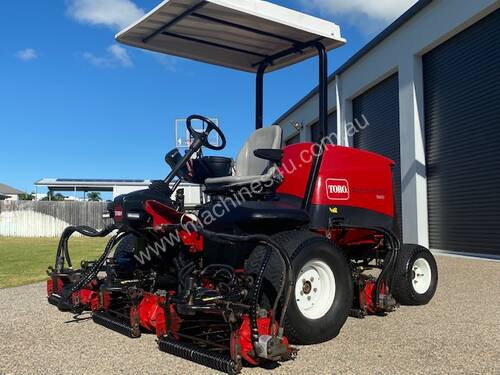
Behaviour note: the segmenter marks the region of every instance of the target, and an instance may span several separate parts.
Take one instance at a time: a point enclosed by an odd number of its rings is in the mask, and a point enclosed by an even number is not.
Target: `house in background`
[[[7,185],[0,183],[0,200],[18,200],[18,196],[23,193],[23,192]]]

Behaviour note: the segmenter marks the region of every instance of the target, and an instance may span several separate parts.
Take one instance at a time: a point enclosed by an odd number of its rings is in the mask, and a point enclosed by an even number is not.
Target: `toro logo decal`
[[[330,200],[348,200],[350,196],[349,184],[346,179],[335,179],[331,178],[326,180],[326,184],[327,198]]]

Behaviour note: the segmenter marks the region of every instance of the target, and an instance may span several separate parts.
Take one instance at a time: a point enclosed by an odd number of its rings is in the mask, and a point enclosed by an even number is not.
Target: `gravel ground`
[[[248,375],[301,373],[320,374],[459,374],[500,374],[500,262],[437,256],[440,278],[437,294],[429,305],[420,307],[402,307],[385,317],[368,317],[362,320],[350,318],[337,338],[327,343],[301,348],[297,360],[286,363],[273,371],[254,368],[244,369],[243,373]],[[73,322],[71,314],[61,313],[46,303],[44,284],[0,290],[0,374],[138,374],[210,374],[208,369],[158,351],[153,335],[145,335],[139,339],[132,340],[94,324],[89,320]]]

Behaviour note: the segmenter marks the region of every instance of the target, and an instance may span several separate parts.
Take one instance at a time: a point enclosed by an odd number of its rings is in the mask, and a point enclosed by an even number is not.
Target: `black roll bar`
[[[319,81],[319,106],[318,110],[319,114],[320,140],[324,138],[328,132],[327,114],[328,108],[328,66],[327,53],[326,49],[320,40],[315,40],[308,43],[302,43],[290,49],[281,52],[262,61],[259,65],[256,78],[256,129],[262,128],[263,124],[263,78],[266,68],[276,60],[290,54],[300,53],[307,48],[314,48],[318,51],[319,65],[319,73],[318,77]],[[302,203],[301,208],[307,211],[310,207],[314,191],[315,185],[321,164],[325,142],[319,142],[318,148],[315,153],[312,163],[312,167],[308,177],[305,194]]]
[[[256,110],[255,125],[256,129],[262,128],[263,124],[263,77],[266,69],[276,60],[292,54],[301,53],[308,48],[314,48],[318,50],[319,66],[319,114],[320,140],[328,133],[327,117],[328,105],[328,72],[327,53],[326,49],[319,38],[306,43],[296,43],[293,47],[266,58],[257,64],[258,68],[256,76]]]
[[[264,93],[263,86],[264,74],[266,69],[269,65],[269,63],[265,62],[260,64],[256,75],[256,115],[255,119],[256,123],[255,126],[257,130],[263,127],[263,97]]]

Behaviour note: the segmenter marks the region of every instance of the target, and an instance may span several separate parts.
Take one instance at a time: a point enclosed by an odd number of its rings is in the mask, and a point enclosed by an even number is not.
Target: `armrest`
[[[259,158],[273,162],[279,165],[281,162],[283,155],[283,150],[279,149],[258,149],[254,151],[254,155]]]

